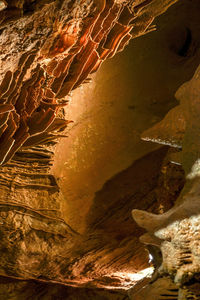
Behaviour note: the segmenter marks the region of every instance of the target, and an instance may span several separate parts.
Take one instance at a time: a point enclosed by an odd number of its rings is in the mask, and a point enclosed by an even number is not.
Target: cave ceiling
[[[161,300],[172,299],[177,300],[200,299],[200,286],[199,279],[200,269],[199,164],[199,127],[200,39],[200,4],[198,0],[28,0],[2,0],[0,6],[0,300],[54,299],[101,300],[119,300],[138,299]]]

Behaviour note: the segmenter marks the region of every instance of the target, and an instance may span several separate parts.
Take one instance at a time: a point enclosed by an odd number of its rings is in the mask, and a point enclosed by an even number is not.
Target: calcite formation
[[[86,255],[79,253],[78,248],[80,241],[87,243],[90,237],[84,238],[64,221],[62,213],[61,201],[62,195],[56,182],[50,171],[53,161],[54,146],[59,137],[65,137],[64,131],[71,120],[66,120],[64,108],[67,104],[67,97],[74,89],[90,80],[90,74],[96,72],[105,59],[113,57],[118,51],[122,51],[131,39],[156,29],[152,24],[155,17],[164,11],[177,0],[147,1],[99,0],[70,1],[68,0],[26,1],[0,1],[0,36],[1,40],[0,53],[0,76],[1,80],[0,91],[0,162],[1,166],[0,183],[0,247],[1,251],[0,268],[0,276],[23,280],[33,279],[42,282],[49,282],[75,286],[81,286],[93,281],[97,277],[96,270],[87,275],[91,263],[86,252],[90,253],[89,243],[85,250]],[[104,286],[108,284],[105,278]],[[96,281],[96,285],[103,286]]]
[[[1,140],[0,164],[6,164],[21,147],[29,147],[59,138],[60,132],[67,126],[68,121],[61,117],[60,109],[67,104],[65,98],[73,89],[88,80],[89,75],[97,70],[105,59],[113,56],[118,51],[122,51],[132,38],[145,33],[153,29],[151,25],[155,16],[168,8],[174,1],[163,1],[158,6],[154,0],[140,3],[123,1],[106,0],[96,1],[89,0],[80,2],[76,1],[3,1],[6,8],[1,11],[1,35],[2,47],[0,53],[2,82],[0,88]]]
[[[186,183],[174,207],[165,213],[160,215],[155,215],[139,210],[133,210],[133,216],[137,223],[149,232],[140,238],[144,243],[156,245],[162,251],[162,263],[158,270],[159,276],[169,276],[173,279],[175,284],[180,287],[178,299],[199,299],[199,276],[200,272],[199,265],[199,255],[200,243],[199,239],[200,231],[199,225],[200,221],[199,200],[199,107],[199,92],[200,70],[199,66],[192,79],[180,87],[176,94],[177,98],[181,104],[169,112],[162,122],[147,131],[143,134],[143,138],[156,142],[170,144],[171,146],[180,149],[177,153],[178,163],[182,164],[186,175]]]
[[[91,80],[90,76],[99,69],[103,62],[125,48],[131,39],[155,30],[153,23],[155,17],[166,11],[177,0],[85,0],[81,1],[59,0],[26,0],[22,1],[12,0],[0,1],[0,80],[0,238],[0,276],[14,280],[34,280],[33,287],[36,281],[42,289],[46,283],[80,287],[121,287],[133,284],[127,276],[127,280],[112,272],[117,260],[129,270],[126,264],[131,261],[133,254],[131,249],[124,257],[125,249],[134,246],[137,252],[141,250],[135,246],[137,237],[143,230],[138,228],[132,243],[127,239],[119,243],[122,228],[117,232],[115,245],[119,244],[113,256],[106,247],[109,239],[109,229],[114,217],[106,214],[102,220],[103,207],[99,208],[99,219],[95,220],[90,216],[89,225],[96,230],[94,236],[89,229],[85,236],[74,230],[64,219],[62,207],[62,195],[59,186],[51,172],[54,158],[54,148],[60,137],[66,137],[65,130],[72,120],[66,120],[68,97],[73,90]],[[134,299],[147,299],[150,293],[152,299],[194,299],[199,297],[199,217],[199,137],[199,68],[192,79],[181,87],[175,95],[181,103],[169,112],[163,121],[143,133],[142,139],[174,147],[176,151],[169,154],[169,160],[183,166],[187,179],[185,186],[174,208],[160,215],[155,215],[145,211],[133,210],[133,217],[139,225],[148,231],[141,239],[152,253],[157,270],[152,281],[141,291],[132,291],[130,295]],[[142,200],[139,207],[147,210],[155,185],[154,181],[149,179],[149,185],[137,190],[137,197]],[[32,291],[24,290],[27,285],[23,283],[19,288],[18,299],[28,299]],[[187,44],[191,37],[190,31],[186,30],[186,42],[178,53],[184,57],[187,53]],[[162,158],[166,155],[166,148],[162,148],[147,156],[154,160],[158,156]],[[107,225],[108,235],[99,246],[102,221]],[[155,178],[160,165],[157,161],[150,168]],[[124,202],[119,198],[118,206],[123,212]],[[134,184],[140,186],[142,180],[139,175]],[[40,290],[35,292],[35,299],[43,296]],[[135,167],[136,171],[144,165],[138,161]],[[120,299],[128,299],[123,293],[116,296]],[[143,259],[135,264],[146,267]],[[149,170],[147,168],[143,179],[147,180]],[[54,292],[46,291],[50,298]],[[12,292],[15,288],[15,284],[11,283]],[[161,200],[160,211],[164,205]],[[111,209],[115,209],[115,202]],[[116,295],[109,295],[110,299]],[[147,195],[150,199],[146,201]]]

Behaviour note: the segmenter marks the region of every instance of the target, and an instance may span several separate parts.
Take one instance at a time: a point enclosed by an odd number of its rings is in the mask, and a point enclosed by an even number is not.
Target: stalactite
[[[65,119],[62,109],[67,109],[67,95],[82,84],[90,81],[90,74],[95,73],[105,60],[114,56],[118,51],[122,51],[132,38],[145,34],[156,28],[152,24],[155,17],[172,4],[176,0],[148,1],[119,1],[113,0],[57,1],[4,1],[5,6],[1,10],[0,32],[5,48],[0,55],[1,66],[0,71],[1,80],[0,89],[0,238],[0,246],[2,255],[0,259],[0,272],[2,276],[28,280],[30,279],[61,284],[82,286],[92,284],[94,273],[88,271],[98,248],[90,250],[86,249],[84,255],[78,252],[80,241],[86,244],[90,238],[88,235],[86,240],[63,219],[61,205],[62,196],[55,178],[51,174],[51,168],[53,161],[54,144],[61,138],[67,137],[65,130],[71,121]],[[151,234],[142,237],[148,244],[152,239],[156,245],[161,243],[162,238],[156,237]],[[122,250],[109,262],[108,269],[112,267],[119,260],[124,259]],[[172,300],[176,292],[169,290],[162,292],[162,298],[169,294]],[[103,274],[101,284],[103,286],[105,278],[100,266],[98,271]],[[104,252],[99,259],[103,265]],[[184,254],[181,259],[188,260],[188,256]],[[100,281],[96,279],[95,284],[100,285]],[[133,256],[130,251],[129,257]]]
[[[145,132],[142,136],[143,139],[158,143],[162,143],[183,149],[168,158],[183,166],[186,176],[186,183],[177,201],[175,206],[165,213],[158,215],[151,214],[145,211],[133,210],[133,217],[138,224],[147,230],[147,233],[141,237],[141,241],[158,246],[161,250],[163,260],[161,265],[158,270],[159,276],[165,276],[169,275],[180,288],[178,299],[198,299],[199,295],[199,279],[200,267],[199,252],[200,242],[199,238],[200,234],[199,187],[199,130],[199,103],[198,99],[199,87],[199,75],[200,69],[198,68],[192,79],[179,88],[176,94],[177,99],[180,101],[180,105],[171,110],[161,122]],[[196,291],[192,288],[194,284]]]
[[[80,30],[80,24],[72,20],[63,23],[58,32],[55,32],[51,38],[49,43],[45,43],[42,48],[41,55],[38,57],[40,44],[36,42],[35,49],[24,52],[19,59],[17,70],[13,72],[7,71],[2,81],[0,88],[0,92],[1,96],[0,100],[1,128],[1,139],[5,146],[0,149],[0,164],[8,162],[16,152],[24,145],[31,145],[31,141],[39,143],[43,143],[48,140],[57,139],[59,135],[47,134],[47,130],[56,118],[59,108],[64,106],[65,102],[59,103],[57,99],[62,99],[66,96],[73,90],[85,82],[90,74],[97,70],[105,59],[113,56],[118,51],[122,51],[132,37],[131,32],[133,25],[129,25],[132,21],[134,25],[135,14],[140,15],[143,8],[150,4],[148,1],[135,6],[132,10],[122,3],[118,3],[114,1],[101,1],[98,5],[96,10],[85,17],[83,26]],[[26,6],[26,1],[19,6],[15,1],[10,7],[10,1],[7,9],[22,10]],[[13,119],[11,111],[13,111],[19,120],[16,124]],[[41,63],[41,59],[50,58],[50,60],[47,65]],[[46,89],[51,97],[47,99],[45,95]],[[31,76],[26,74],[31,71]],[[8,127],[12,126],[12,130]],[[26,79],[27,76],[31,78]]]

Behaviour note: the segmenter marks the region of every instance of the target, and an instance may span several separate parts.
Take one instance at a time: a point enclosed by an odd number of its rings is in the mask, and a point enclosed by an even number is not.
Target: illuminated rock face
[[[64,98],[74,89],[86,81],[89,75],[97,70],[105,59],[114,56],[117,51],[122,51],[132,38],[148,32],[155,16],[167,9],[174,1],[166,0],[157,6],[154,0],[142,3],[133,2],[128,3],[124,1],[105,0],[97,1],[88,0],[81,3],[74,1],[48,1],[44,3],[40,1],[22,1],[5,1],[7,8],[1,11],[1,34],[2,46],[0,54],[1,64],[1,74],[2,82],[0,88],[1,137],[0,144],[0,163],[5,165],[22,146],[27,147],[53,140],[59,137],[58,132],[66,127],[68,122],[59,116],[59,109],[67,104]]]
[[[65,299],[103,299],[127,299],[127,292],[97,292],[85,289],[77,292],[71,288],[56,286],[61,285],[96,288],[120,288],[129,289],[135,282],[138,274],[131,274],[147,267],[147,254],[137,239],[144,232],[131,221],[131,207],[159,212],[170,208],[179,193],[184,181],[181,167],[171,167],[166,163],[162,163],[167,151],[165,147],[153,151],[135,162],[128,168],[110,180],[97,195],[85,221],[86,225],[84,233],[77,227],[75,231],[66,221],[63,196],[59,186],[51,172],[54,161],[54,151],[58,138],[66,135],[64,131],[70,122],[65,116],[68,97],[72,91],[81,85],[90,81],[90,75],[97,71],[103,62],[125,48],[131,39],[155,30],[152,24],[154,18],[166,10],[176,0],[150,1],[97,0],[73,1],[16,1],[0,1],[0,36],[1,40],[0,53],[0,75],[1,79],[0,92],[0,247],[0,268],[2,295],[6,299],[47,299],[54,297]],[[150,234],[143,235],[142,241],[155,246],[148,248],[157,253],[156,261],[160,262],[159,252],[153,247],[160,245],[164,260],[161,269],[174,276],[174,268],[177,272],[177,281],[185,282],[184,278],[198,272],[198,244],[194,238],[188,248],[182,251],[183,245],[190,238],[194,225],[198,218],[188,218],[188,205],[180,211],[176,208],[162,215],[156,216],[135,211],[135,219],[142,227],[150,229]],[[187,93],[183,92],[183,98],[180,89],[178,96],[183,99],[181,105],[168,114],[165,120],[151,130],[147,130],[143,136],[143,140],[152,140],[183,149],[183,160],[173,155],[171,159],[182,163],[191,180],[199,173],[198,162],[198,103],[194,101],[195,109],[184,98]],[[163,289],[157,290],[160,281],[151,289],[151,284],[144,293],[145,297],[151,293],[155,297],[169,293],[171,298],[188,292],[185,286],[180,290],[168,279],[162,281]],[[185,43],[181,48],[175,42],[175,51],[183,56],[187,54]],[[180,182],[174,187],[168,185],[171,172]],[[179,236],[179,228],[183,228],[186,224],[191,231],[186,231],[187,239],[183,236]],[[170,251],[180,258],[178,262],[166,256]],[[190,148],[194,127],[195,139],[194,147]],[[190,38],[190,32],[183,33],[186,43]],[[163,193],[159,200],[155,203],[155,195]],[[112,200],[106,204],[102,201],[111,196]],[[35,280],[29,285],[22,280]],[[192,256],[192,264],[184,265]],[[177,225],[179,214],[183,219]],[[173,125],[173,118],[177,118],[177,123]],[[164,228],[160,232],[160,224],[164,224]],[[193,114],[192,123],[188,122]],[[188,173],[193,164],[192,173]],[[81,206],[79,202],[80,210],[85,209]],[[180,248],[176,247],[177,240]],[[195,233],[199,233],[196,226]],[[14,281],[21,279],[21,283]],[[132,294],[135,300],[134,289]],[[172,221],[172,225],[167,224]]]
[[[181,287],[179,291],[179,299],[188,299],[190,296],[197,300],[199,296],[199,277],[200,271],[199,267],[200,251],[200,243],[199,239],[200,231],[200,214],[199,183],[199,115],[199,94],[200,68],[198,67],[192,79],[181,86],[176,93],[176,97],[180,101],[180,105],[167,115],[161,123],[152,129],[146,131],[144,135],[146,139],[149,133],[149,139],[156,142],[169,143],[169,131],[172,131],[170,146],[177,147],[177,143],[173,144],[175,139],[179,140],[179,163],[183,166],[186,176],[186,183],[174,207],[162,215],[155,215],[139,210],[133,210],[133,217],[139,225],[149,231],[140,240],[147,244],[153,244],[159,247],[162,253],[162,263],[157,272],[162,276],[171,276],[176,284]],[[179,122],[185,125],[178,131]],[[148,286],[147,290],[152,290]],[[180,131],[182,137],[180,138]]]

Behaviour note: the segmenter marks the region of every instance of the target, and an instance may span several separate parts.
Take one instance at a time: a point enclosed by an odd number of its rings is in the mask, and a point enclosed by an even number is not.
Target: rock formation
[[[98,192],[88,214],[83,231],[67,222],[63,205],[65,199],[60,187],[52,171],[55,161],[54,153],[60,138],[67,138],[66,129],[73,120],[67,118],[68,103],[72,92],[79,87],[91,81],[91,77],[100,67],[105,60],[124,50],[132,39],[156,30],[153,20],[178,0],[85,0],[81,1],[59,0],[2,0],[0,4],[0,36],[1,40],[0,53],[0,213],[0,299],[80,299],[144,299],[151,295],[151,299],[191,299],[199,296],[199,206],[198,193],[199,171],[199,107],[198,100],[199,68],[191,80],[181,86],[176,94],[180,104],[169,111],[164,119],[143,133],[141,139],[175,147],[175,151],[165,147],[157,147],[106,183],[103,189]],[[152,281],[147,278],[135,285],[137,279],[132,274],[148,267],[148,254],[138,239],[141,234],[141,242],[146,244],[153,257],[153,263],[156,268]],[[189,55],[192,36],[190,29],[184,31],[184,43],[179,47],[175,45],[175,52],[182,57]],[[113,199],[106,205],[101,203],[107,198],[107,190]],[[139,227],[131,219],[130,210],[134,207],[133,216]],[[176,183],[171,182],[171,173]],[[186,175],[186,184],[184,177],[182,167]]]
[[[180,195],[176,201],[175,206],[165,213],[160,215],[154,215],[144,211],[136,210],[132,210],[133,217],[139,225],[149,231],[140,238],[144,243],[155,245],[161,249],[162,255],[162,263],[158,270],[158,276],[170,276],[180,289],[178,293],[178,299],[199,299],[199,272],[199,236],[200,232],[199,225],[199,132],[199,85],[200,71],[199,66],[192,79],[181,86],[176,93],[176,98],[179,100],[180,104],[169,112],[165,118],[151,129],[148,129],[142,136],[143,139],[163,144],[167,144],[178,149],[176,156],[173,156],[172,161],[182,165],[186,176],[186,183]],[[159,279],[143,292],[148,292],[159,284]]]

